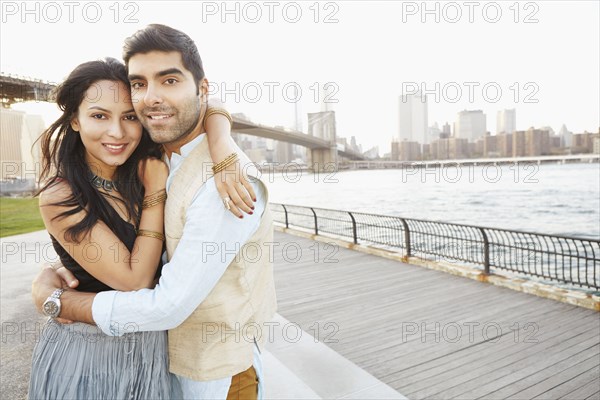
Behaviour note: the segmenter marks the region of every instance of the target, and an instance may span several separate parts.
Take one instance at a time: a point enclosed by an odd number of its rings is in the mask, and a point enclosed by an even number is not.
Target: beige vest
[[[252,365],[254,340],[258,343],[261,349],[269,329],[263,324],[272,318],[276,310],[276,299],[273,275],[273,227],[267,199],[267,205],[258,228],[252,237],[241,247],[239,252],[208,296],[182,324],[168,332],[170,372],[198,381],[212,380],[232,376],[247,369]],[[165,208],[165,231],[168,260],[172,258],[183,232],[187,210],[196,192],[212,176],[211,169],[212,164],[206,137],[186,158],[172,179]],[[249,161],[240,149],[242,166]],[[234,247],[230,243],[226,250],[230,250]],[[199,264],[202,260],[188,260]],[[237,228],[232,224],[231,229]]]

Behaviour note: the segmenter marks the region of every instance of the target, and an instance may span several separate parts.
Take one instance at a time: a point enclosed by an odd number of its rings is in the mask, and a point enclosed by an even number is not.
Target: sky
[[[507,108],[517,108],[517,130],[550,125],[557,133],[564,123],[571,132],[597,131],[600,124],[600,1],[427,1],[267,1],[245,2],[231,1],[67,2],[1,1],[0,63],[1,71],[59,83],[79,63],[108,56],[120,58],[123,39],[150,23],[162,23],[184,31],[194,39],[200,51],[213,96],[219,96],[232,112],[242,112],[258,123],[294,127],[296,110],[302,115],[302,128],[307,130],[306,113],[330,109],[336,111],[337,135],[345,137],[355,136],[364,149],[379,145],[381,155],[389,149],[392,138],[397,136],[399,95],[421,89],[429,96],[429,125],[455,122],[458,111],[482,109],[487,116],[487,131],[496,134],[496,111]],[[25,109],[48,116],[51,105],[20,105]]]

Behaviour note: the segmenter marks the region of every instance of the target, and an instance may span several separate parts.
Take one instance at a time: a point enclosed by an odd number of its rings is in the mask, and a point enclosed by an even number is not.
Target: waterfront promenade
[[[265,358],[268,398],[335,398],[484,399],[596,399],[600,398],[600,314],[595,311],[428,269],[328,244],[278,232],[275,236],[275,278],[279,303],[278,328]],[[3,238],[3,260],[1,272],[2,320],[2,398],[20,399],[25,397],[31,352],[35,337],[35,323],[43,320],[34,311],[30,299],[30,282],[37,270],[33,243],[40,243],[39,252],[47,241],[45,231]],[[28,251],[6,256],[5,249],[8,242],[19,244],[29,243]],[[296,323],[303,331],[293,329]]]

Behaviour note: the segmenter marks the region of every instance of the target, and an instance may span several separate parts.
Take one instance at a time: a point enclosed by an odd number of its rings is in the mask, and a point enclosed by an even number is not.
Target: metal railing
[[[468,263],[480,268],[487,274],[500,270],[586,288],[600,290],[600,240],[562,236],[442,222],[319,208],[271,203],[271,209],[276,223],[316,234],[395,251],[400,249],[404,257],[416,256],[424,259]]]

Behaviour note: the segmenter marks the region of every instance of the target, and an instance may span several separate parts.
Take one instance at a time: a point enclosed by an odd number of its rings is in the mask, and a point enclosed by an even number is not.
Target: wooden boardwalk
[[[448,274],[276,232],[275,276],[280,314],[393,388],[412,399],[600,399],[600,313],[590,310]]]

